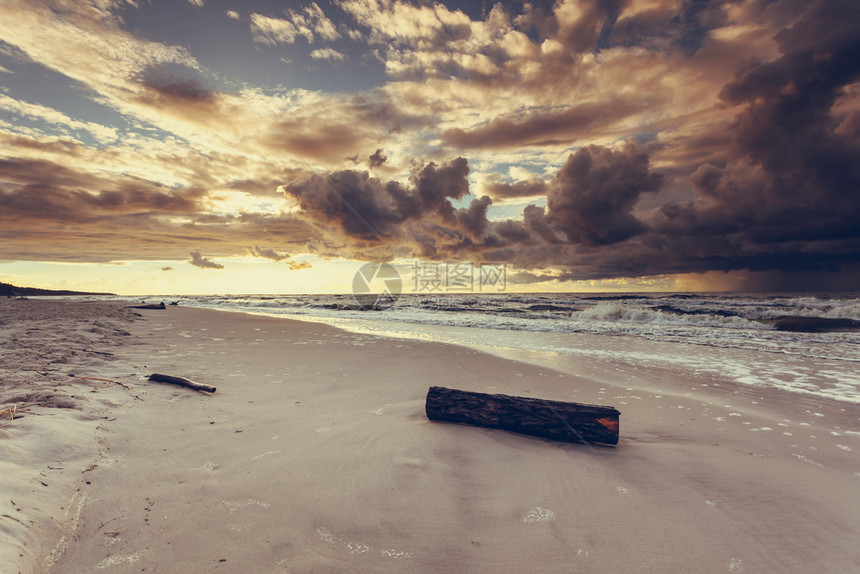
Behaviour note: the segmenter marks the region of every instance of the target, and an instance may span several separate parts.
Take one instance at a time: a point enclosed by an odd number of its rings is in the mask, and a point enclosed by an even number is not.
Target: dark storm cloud
[[[845,136],[856,141],[860,141],[860,112],[853,111],[847,114],[845,118],[840,124],[835,131],[835,133]]]
[[[219,270],[224,269],[224,266],[215,262],[210,259],[203,256],[200,251],[192,251],[190,254],[190,260],[187,261],[192,265],[200,268],[211,269],[215,269]]]
[[[316,175],[306,180],[284,186],[285,193],[297,199],[302,210],[316,221],[337,224],[347,236],[381,241],[388,237],[398,237],[402,235],[401,225],[405,222],[432,215],[450,223],[456,219],[456,211],[449,200],[459,199],[468,193],[468,165],[465,159],[460,158],[442,166],[431,163],[411,175],[412,188],[407,188],[395,181],[384,183],[365,172],[346,170],[322,176]]]
[[[487,253],[497,253],[513,244],[528,244],[533,240],[522,222],[512,221],[496,222],[488,220],[488,210],[493,201],[488,197],[474,198],[464,207],[455,207],[454,202],[467,199],[469,166],[465,159],[459,158],[440,165],[432,162],[424,166],[415,168],[407,185],[394,181],[383,181],[364,172],[343,171],[284,186],[286,194],[298,200],[302,216],[315,223],[330,245],[338,246],[332,251],[341,256],[383,259],[410,256],[438,259],[467,257],[484,260]]]
[[[459,200],[469,193],[469,187],[467,179],[469,172],[468,161],[464,158],[458,158],[440,167],[432,162],[412,176],[417,194],[423,205],[440,213],[446,218],[452,217],[454,211],[449,199]]]
[[[468,166],[463,157],[440,166],[432,163],[414,171],[408,187],[394,181],[384,182],[365,173],[346,171],[316,177],[284,187],[286,193],[298,199],[302,213],[325,229],[334,229],[341,235],[364,241],[359,250],[372,246],[384,248],[390,255],[414,255],[439,259],[471,257],[481,260],[510,260],[525,266],[545,262],[563,264],[576,245],[584,248],[621,242],[645,231],[645,225],[632,214],[633,206],[642,193],[657,191],[662,178],[651,171],[646,155],[631,146],[615,151],[597,146],[589,146],[572,155],[548,187],[548,209],[532,206],[526,207],[522,220],[491,221],[487,214],[493,200],[486,196],[473,199],[467,207],[455,208],[453,201],[464,199],[468,191]]]
[[[796,248],[807,252],[812,242],[857,238],[860,206],[856,193],[860,186],[860,144],[849,128],[852,117],[835,117],[832,109],[846,87],[860,79],[860,3],[833,1],[813,4],[798,22],[775,36],[783,56],[773,61],[749,66],[720,92],[723,102],[741,107],[732,129],[733,140],[729,150],[730,161],[725,165],[702,164],[692,176],[693,187],[702,195],[699,201],[669,204],[662,208],[659,229],[666,234],[704,237],[737,232],[741,244],[774,252],[773,267],[780,268],[785,264],[775,253],[782,243],[797,242]],[[736,265],[749,266],[739,258]]]
[[[380,167],[388,161],[388,157],[384,155],[382,149],[377,149],[369,158],[369,166],[372,168]]]
[[[523,219],[524,225],[529,234],[538,237],[548,244],[552,245],[561,244],[564,240],[560,234],[556,231],[547,219],[545,208],[533,205],[529,205],[524,208],[523,215]]]
[[[662,183],[662,175],[651,172],[647,155],[629,146],[618,152],[598,146],[588,146],[571,155],[551,186],[548,196],[548,218],[573,242],[591,245],[602,245],[620,242],[644,231],[645,225],[632,214],[632,209],[642,193],[658,191]]]
[[[414,209],[411,205],[414,201],[394,182],[385,187],[378,179],[371,178],[369,174],[348,170],[338,172],[323,176],[315,175],[309,179],[284,186],[285,192],[298,200],[302,211],[317,221],[337,223],[347,235],[362,238],[369,238],[389,236],[395,231],[393,227],[407,218]]]

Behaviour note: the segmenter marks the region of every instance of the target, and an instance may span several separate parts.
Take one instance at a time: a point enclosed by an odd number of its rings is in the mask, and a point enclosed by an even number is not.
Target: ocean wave
[[[571,314],[571,319],[576,321],[668,325],[679,325],[695,327],[703,327],[764,330],[775,328],[771,326],[759,321],[747,319],[734,314],[716,314],[712,311],[684,312],[679,309],[649,308],[612,303],[602,303]]]
[[[822,317],[836,319],[847,319],[860,320],[860,299],[855,299],[851,300],[835,300],[795,301],[791,306],[793,313],[803,316],[816,317]]]
[[[526,309],[529,311],[533,311],[538,312],[542,311],[544,312],[548,311],[555,312],[574,312],[579,311],[579,307],[561,305],[549,304],[535,304],[529,305]]]

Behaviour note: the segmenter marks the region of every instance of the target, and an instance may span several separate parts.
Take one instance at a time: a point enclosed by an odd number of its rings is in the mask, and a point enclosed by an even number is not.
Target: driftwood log
[[[125,308],[136,309],[166,309],[164,302],[157,304],[146,304],[134,306],[128,306]]]
[[[196,382],[186,378],[160,374],[151,374],[148,380],[153,381],[173,384],[190,388],[195,390],[213,393],[216,391],[216,387],[211,385]]]
[[[510,396],[502,394],[488,394],[464,391],[433,386],[428,391],[425,407],[426,414],[429,420],[460,423],[505,430],[567,442],[588,442],[616,445],[619,439],[619,411],[612,406],[602,406]]]

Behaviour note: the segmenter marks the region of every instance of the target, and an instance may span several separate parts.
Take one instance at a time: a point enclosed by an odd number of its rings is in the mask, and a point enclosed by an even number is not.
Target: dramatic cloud
[[[383,150],[380,148],[375,151],[369,158],[369,164],[370,168],[376,168],[381,166],[387,162],[388,158],[383,154]]]
[[[172,74],[160,68],[149,68],[141,75],[141,84],[147,91],[147,101],[163,100],[162,104],[166,106],[184,105],[199,107],[209,107],[215,103],[216,97],[214,93],[203,86],[199,79],[193,78],[183,78]]]
[[[602,245],[620,242],[644,231],[645,225],[631,214],[632,209],[642,193],[658,191],[662,181],[662,175],[650,172],[647,155],[630,146],[618,151],[590,145],[571,155],[551,186],[548,196],[549,218],[574,242],[580,242],[589,245]]]
[[[58,158],[63,164],[45,159],[14,158],[0,160],[0,255],[11,258],[37,257],[52,260],[79,260],[84,252],[88,261],[107,261],[129,259],[182,259],[188,252],[188,248],[203,241],[220,255],[242,255],[248,243],[271,240],[272,234],[276,234],[280,243],[292,249],[302,248],[316,233],[308,225],[279,211],[266,214],[232,214],[223,212],[204,186],[169,186],[137,176],[98,171],[105,153],[94,154],[92,169],[86,169],[91,159],[83,147],[62,144],[38,146],[27,140],[28,147],[18,149]],[[274,197],[276,185],[270,184],[268,194]],[[254,196],[242,192],[243,204]]]
[[[201,251],[192,251],[190,254],[190,259],[188,262],[192,265],[200,268],[209,269],[215,269],[220,270],[225,268],[224,265],[215,262],[201,255]]]
[[[201,189],[168,190],[134,178],[126,178],[110,182],[104,178],[94,177],[46,161],[24,160],[0,160],[0,176],[6,185],[0,186],[0,204],[3,208],[0,218],[5,219],[36,218],[46,220],[77,222],[92,222],[104,218],[141,213],[154,213],[177,214],[195,211],[198,206],[197,202],[205,192]],[[109,185],[113,188],[95,192],[85,191],[100,185]]]
[[[19,101],[0,93],[0,108],[7,112],[19,115],[23,118],[39,120],[58,126],[64,126],[66,135],[76,131],[84,131],[91,135],[103,144],[109,144],[116,141],[118,133],[116,129],[96,123],[76,120],[59,111],[45,106]]]
[[[523,280],[599,279],[732,271],[780,277],[811,273],[830,278],[860,265],[860,10],[857,1],[731,0],[712,2],[570,0],[471,4],[401,0],[344,0],[290,4],[286,9],[251,0],[238,12],[201,0],[158,5],[120,0],[93,2],[35,0],[0,4],[0,111],[0,258],[77,261],[182,260],[195,248],[215,258],[252,255],[303,268],[285,253],[369,259],[411,257],[508,263],[524,271]],[[155,27],[166,18],[177,18],[177,26]],[[218,36],[219,50],[201,29]]]
[[[568,142],[574,142],[594,128],[619,122],[636,110],[635,106],[618,102],[605,101],[598,104],[582,104],[566,109],[528,114],[517,114],[515,118],[498,118],[486,125],[469,130],[454,128],[443,133],[443,140],[446,144],[462,148],[505,148],[523,146],[550,145]]]
[[[254,247],[247,250],[248,254],[256,257],[268,259],[279,262],[284,260],[289,270],[295,270],[308,269],[312,267],[311,264],[305,261],[299,262],[292,259],[290,255],[278,252],[270,248],[261,248],[256,245]]]
[[[248,249],[249,254],[255,257],[270,259],[274,261],[281,261],[289,258],[289,255],[281,254],[270,248],[261,248],[256,245],[252,248]]]
[[[312,268],[311,264],[305,261],[297,262],[291,259],[287,259],[287,265],[290,270],[293,271]]]
[[[346,58],[343,54],[331,48],[314,49],[310,54],[311,58],[318,60],[327,60],[343,62]]]
[[[532,198],[546,195],[548,191],[548,186],[546,181],[539,179],[532,179],[514,182],[505,181],[499,174],[492,174],[482,182],[482,190],[487,194],[494,199],[525,198]]]
[[[386,238],[402,236],[401,223],[431,215],[446,221],[453,221],[457,214],[450,200],[459,199],[468,193],[468,166],[465,159],[460,158],[442,166],[431,163],[412,174],[413,188],[407,188],[394,181],[385,183],[364,173],[346,170],[323,177],[316,176],[304,181],[285,186],[285,192],[298,200],[300,209],[316,221],[325,223],[336,222],[341,230],[347,235],[363,239],[382,241]]]
[[[300,11],[290,9],[286,10],[287,19],[270,17],[256,13],[251,13],[251,29],[255,41],[269,45],[288,44],[293,44],[300,35],[312,44],[317,36],[324,40],[332,41],[340,37],[333,23],[325,15],[319,5],[314,2]]]
[[[492,203],[489,197],[474,198],[464,207],[456,207],[454,203],[467,199],[469,167],[465,159],[459,158],[440,165],[432,163],[414,168],[408,186],[393,180],[387,182],[371,176],[366,172],[346,170],[325,176],[317,176],[285,186],[284,192],[297,200],[301,216],[313,222],[336,254],[363,259],[388,259],[411,256],[433,259],[485,259],[485,251],[502,247],[513,242],[529,242],[529,232],[517,221],[491,222],[488,218],[488,210]]]
[[[741,107],[732,129],[731,159],[726,165],[702,164],[690,179],[700,197],[692,202],[670,203],[662,207],[659,228],[666,235],[702,238],[700,245],[712,238],[732,236],[733,240],[711,264],[751,268],[822,268],[858,260],[856,249],[860,208],[856,193],[860,186],[860,141],[837,128],[850,120],[851,115],[836,115],[834,107],[860,78],[860,5],[847,2],[820,2],[810,7],[798,22],[776,35],[782,57],[746,68],[719,93],[724,102]],[[820,250],[825,249],[832,255],[825,258]]]
[[[487,212],[493,201],[488,197],[473,199],[467,207],[456,208],[452,202],[464,198],[468,192],[468,166],[463,157],[441,166],[431,163],[414,171],[408,188],[394,181],[384,182],[364,172],[344,171],[325,177],[316,177],[285,187],[285,192],[298,200],[301,212],[328,230],[333,223],[339,235],[363,240],[364,247],[383,247],[392,256],[396,254],[440,258],[461,256],[486,257],[486,252],[508,247],[510,255],[542,243],[547,247],[564,243],[597,246],[620,242],[646,231],[646,226],[632,214],[632,208],[642,193],[658,191],[662,178],[650,170],[647,156],[630,145],[618,151],[591,146],[571,155],[567,163],[548,186],[548,209],[532,207],[526,209],[523,220],[490,221]],[[570,251],[559,251],[553,264],[564,264]],[[517,263],[529,266],[527,257],[517,255]]]

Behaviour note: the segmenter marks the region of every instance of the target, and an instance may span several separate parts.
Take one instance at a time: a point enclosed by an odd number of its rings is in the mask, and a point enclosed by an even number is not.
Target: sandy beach
[[[768,389],[751,389],[697,373],[630,365],[589,364],[563,371],[482,353],[468,348],[351,333],[322,324],[198,309],[128,310],[115,303],[4,299],[0,303],[0,411],[15,405],[22,418],[4,417],[0,431],[0,560],[3,572],[416,572],[420,573],[577,572],[844,572],[860,570],[860,463],[860,422],[856,405]],[[559,443],[500,431],[427,421],[423,401],[431,384],[483,392],[612,405],[621,410],[621,440],[617,447]],[[182,376],[217,386],[213,395],[145,380],[153,372]],[[624,343],[645,353],[656,343],[630,339]],[[598,344],[591,335],[579,335],[571,344]]]

